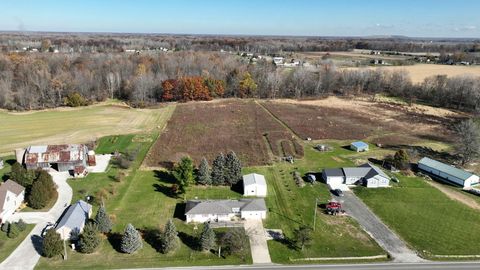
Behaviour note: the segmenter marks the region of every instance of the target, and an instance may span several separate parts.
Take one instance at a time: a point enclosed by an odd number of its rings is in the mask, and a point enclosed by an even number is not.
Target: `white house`
[[[363,185],[369,188],[385,187],[389,186],[390,177],[387,175],[378,167],[369,163],[367,163],[357,167],[350,167],[330,169],[323,169],[322,176],[325,181],[330,187],[332,189],[337,189],[346,190],[348,185]]]
[[[461,186],[465,188],[479,183],[479,176],[469,172],[463,170],[429,158],[424,156],[418,163],[418,168],[423,171],[435,176],[441,179]]]
[[[244,177],[243,178],[244,196],[249,196],[266,197],[267,193],[267,186],[266,181],[264,176],[259,174],[253,173],[242,176]]]
[[[58,222],[55,228],[56,232],[60,234],[62,239],[71,239],[72,236],[78,236],[82,232],[86,222],[91,217],[92,213],[92,206],[84,201],[79,199],[74,205],[70,205],[68,209]]]
[[[209,222],[230,221],[237,218],[246,219],[265,219],[267,210],[264,199],[242,199],[238,200],[209,200],[203,201],[195,200],[187,201],[185,210],[186,222],[196,222],[200,223]]]
[[[356,141],[351,143],[350,147],[353,151],[360,152],[368,151],[369,149],[369,145],[366,143],[362,141]]]
[[[3,223],[9,219],[15,211],[19,208],[22,203],[24,199],[25,192],[25,188],[17,183],[11,180],[7,180],[7,181],[1,184],[0,187],[0,223]]]

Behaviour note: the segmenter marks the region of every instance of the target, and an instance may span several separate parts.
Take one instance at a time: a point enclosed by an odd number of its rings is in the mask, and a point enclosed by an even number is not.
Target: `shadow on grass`
[[[243,185],[243,180],[242,180],[240,181],[239,181],[234,185],[231,186],[231,190],[237,193],[242,194],[243,194],[244,190]]]
[[[161,233],[160,229],[156,228],[146,228],[141,231],[143,236],[143,238],[147,244],[148,244],[158,252],[162,251],[161,250]]]
[[[289,249],[293,250],[298,251],[299,249],[293,240],[285,236],[284,237],[283,239],[276,239],[272,240],[280,243],[285,246]]]
[[[112,247],[118,252],[122,253],[121,248],[121,244],[122,234],[118,233],[114,232],[116,233],[109,233],[107,237],[108,240]]]
[[[158,184],[156,183],[152,185],[154,187],[155,191],[160,192],[167,196],[168,197],[172,198],[176,198],[179,196],[172,191],[172,187],[161,184]]]
[[[459,159],[458,155],[453,155],[445,151],[437,151],[429,147],[421,146],[402,145],[404,144],[400,145],[388,145],[384,147],[390,149],[394,150],[407,149],[419,156],[423,157],[426,156],[436,160],[443,161],[449,163],[453,163],[453,164],[457,163]]]
[[[174,212],[173,217],[178,219],[182,221],[184,221],[186,220],[185,213],[186,207],[186,203],[177,203],[175,207],[175,208]]]
[[[178,232],[178,235],[181,241],[192,250],[199,250],[198,240],[197,237],[188,234],[184,232]]]
[[[175,178],[170,172],[158,170],[154,170],[155,177],[161,182],[163,183],[167,183],[172,184],[176,183],[176,179]]]
[[[8,159],[4,161],[6,162],[4,163],[10,164],[8,165],[13,166],[13,164],[17,161],[14,159]]]

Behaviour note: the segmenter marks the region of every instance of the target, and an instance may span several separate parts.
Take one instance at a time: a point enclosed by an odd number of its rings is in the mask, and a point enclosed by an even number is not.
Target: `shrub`
[[[20,219],[16,224],[17,224],[18,228],[20,231],[24,231],[25,230],[27,225],[23,220],[24,219]]]
[[[18,225],[16,224],[18,223],[11,223],[9,227],[9,229],[7,235],[10,238],[14,238],[18,237],[19,233],[20,235],[20,230]]]
[[[61,254],[63,248],[63,244],[59,233],[58,233],[52,228],[47,231],[44,237],[42,247],[43,255],[49,258],[56,256]]]
[[[74,93],[70,93],[64,100],[64,104],[67,106],[72,107],[86,106],[90,104],[89,103],[88,100],[83,97],[83,96],[76,92],[72,92]]]
[[[8,233],[9,228],[10,224],[9,222],[6,222],[2,224],[0,228],[2,232]]]

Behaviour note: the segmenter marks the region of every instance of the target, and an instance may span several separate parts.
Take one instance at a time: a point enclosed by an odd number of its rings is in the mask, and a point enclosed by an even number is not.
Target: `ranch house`
[[[264,199],[241,199],[239,200],[205,200],[207,201],[193,200],[187,201],[186,205],[185,214],[187,223],[194,222],[201,223],[208,222],[231,221],[239,218],[242,219],[265,219],[267,208]]]
[[[469,172],[463,170],[435,160],[431,159],[427,157],[423,157],[418,163],[418,168],[423,171],[440,179],[463,187],[469,187],[479,183],[479,176]]]
[[[369,188],[389,187],[390,177],[383,172],[380,168],[370,163],[366,163],[358,167],[350,167],[330,169],[323,169],[322,176],[325,181],[330,187],[332,189],[336,189],[347,190],[348,186],[357,185],[363,185]]]

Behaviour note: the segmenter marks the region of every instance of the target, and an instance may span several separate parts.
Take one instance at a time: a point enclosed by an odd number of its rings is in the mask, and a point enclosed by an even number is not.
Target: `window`
[[[240,212],[240,208],[236,207],[237,208],[232,208],[232,212],[235,213],[239,213]]]

